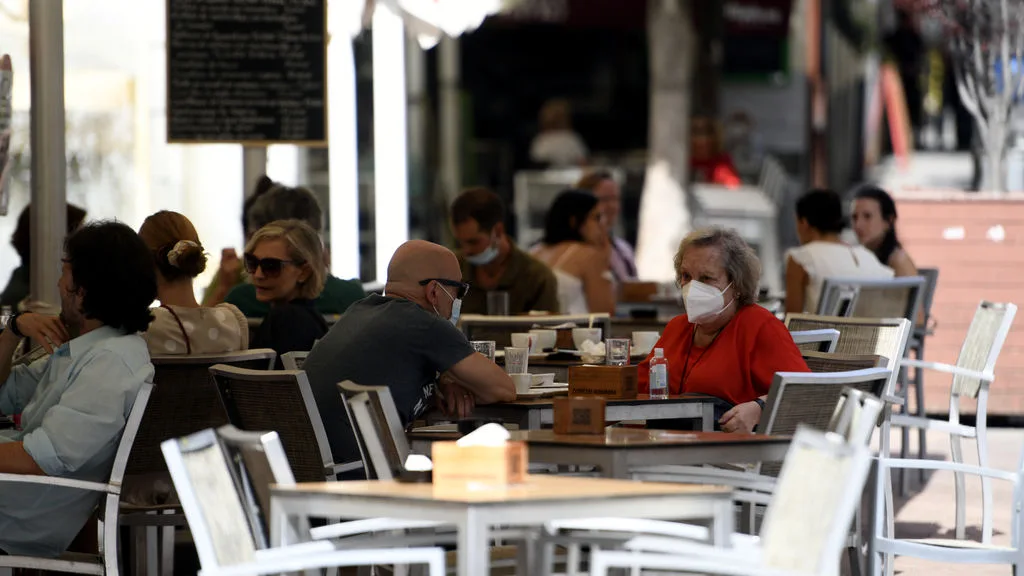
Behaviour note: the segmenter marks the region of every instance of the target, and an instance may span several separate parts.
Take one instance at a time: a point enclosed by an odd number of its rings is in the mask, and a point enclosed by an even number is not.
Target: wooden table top
[[[524,483],[505,486],[480,486],[472,484],[457,486],[442,486],[440,490],[432,483],[402,483],[394,481],[352,481],[305,483],[288,486],[273,485],[270,490],[277,495],[343,495],[377,499],[474,504],[496,504],[518,502],[532,502],[550,500],[585,500],[667,495],[716,495],[731,494],[731,489],[726,487],[688,484],[643,482],[610,479],[543,475],[528,475]]]
[[[672,395],[665,399],[651,399],[649,395],[643,394],[639,394],[633,399],[606,399],[606,405],[627,405],[644,404],[657,402],[668,403],[687,403],[715,401],[714,397],[703,394],[688,394]],[[524,408],[553,407],[553,399],[547,398],[538,398],[536,399],[526,399],[503,403],[494,404],[489,406]]]
[[[613,427],[606,429],[604,434],[586,435],[579,434],[575,435],[557,434],[552,429],[510,431],[512,440],[524,441],[529,444],[608,448],[645,447],[712,446],[767,444],[788,444],[791,440],[791,436],[717,432],[692,432]]]

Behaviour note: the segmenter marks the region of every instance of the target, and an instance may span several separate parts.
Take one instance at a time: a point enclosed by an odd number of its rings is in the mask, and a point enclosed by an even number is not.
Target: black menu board
[[[326,143],[326,0],[167,0],[167,134],[170,143],[242,143],[254,145],[280,143],[322,145]]]

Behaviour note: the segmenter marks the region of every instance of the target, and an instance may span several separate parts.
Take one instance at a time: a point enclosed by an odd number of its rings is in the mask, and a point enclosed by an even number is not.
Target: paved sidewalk
[[[908,498],[897,502],[896,532],[898,538],[953,538],[955,522],[954,485],[953,473],[939,472],[934,474]],[[1008,575],[1012,573],[1008,566],[949,564],[923,561],[915,558],[897,558],[896,573],[905,575],[938,576],[968,575],[973,576]],[[1024,429],[989,429],[990,466],[1004,470],[1017,470],[1024,439]],[[994,544],[1009,545],[1012,493],[1010,483],[994,480]],[[981,483],[977,478],[967,477],[967,536],[980,540],[981,512]],[[950,461],[950,447],[947,435],[931,432],[928,436],[929,457]],[[965,460],[972,464],[977,464],[977,454],[972,441],[964,441]],[[911,449],[917,448],[912,435]]]

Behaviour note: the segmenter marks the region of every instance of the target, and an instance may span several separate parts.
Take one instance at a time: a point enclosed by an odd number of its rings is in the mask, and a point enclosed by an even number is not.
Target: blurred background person
[[[690,136],[690,157],[691,181],[699,183],[715,184],[730,187],[737,187],[742,183],[729,155],[723,149],[721,131],[717,121],[709,116],[696,116],[691,119]]]
[[[599,170],[585,175],[577,184],[578,189],[589,191],[595,195],[609,232],[610,244],[611,248],[609,261],[610,269],[615,279],[619,283],[636,279],[637,274],[633,247],[625,240],[615,235],[615,230],[621,210],[621,188],[609,171]]]
[[[249,332],[247,320],[238,308],[228,303],[222,303],[212,307],[203,307],[196,301],[194,279],[206,269],[207,256],[191,220],[176,212],[162,211],[147,217],[139,231],[139,235],[152,253],[157,273],[157,298],[161,305],[153,310],[154,319],[144,336],[147,340],[151,355],[210,354],[233,352],[248,348]]]
[[[21,264],[13,271],[7,284],[0,296],[0,306],[8,306],[15,310],[22,301],[26,299],[30,293],[31,271],[30,267],[31,255],[31,206],[26,206],[19,216],[15,230],[11,238],[11,243],[20,258]],[[86,213],[84,209],[68,203],[66,209],[66,232],[69,236],[80,228],[85,221]]]
[[[917,268],[910,256],[903,248],[898,238],[896,230],[897,211],[893,198],[881,188],[871,185],[864,185],[856,190],[852,212],[852,224],[859,242],[865,247],[874,252],[878,260],[893,269],[896,277],[917,276]]]
[[[530,161],[553,168],[577,166],[582,165],[589,156],[588,149],[581,136],[573,130],[571,119],[571,107],[567,99],[552,99],[544,103],[539,114],[540,131],[534,138],[530,146]]]
[[[535,257],[549,266],[557,279],[560,307],[563,314],[585,314],[591,312],[614,313],[616,304],[612,275],[609,269],[611,246],[608,230],[596,197],[590,192],[578,190],[565,190],[556,197],[545,219],[545,232],[541,242],[532,251]]]

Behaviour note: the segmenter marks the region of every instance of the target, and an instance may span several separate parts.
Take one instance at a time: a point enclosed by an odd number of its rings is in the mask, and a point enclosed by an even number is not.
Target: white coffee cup
[[[596,344],[602,341],[602,328],[576,328],[571,331],[576,350],[581,350],[583,343],[588,340]]]
[[[647,355],[654,347],[660,338],[660,334],[655,331],[637,331],[632,333],[633,354],[638,355]]]
[[[511,340],[513,347],[524,348],[528,348],[531,355],[539,353],[540,349],[539,340],[540,339],[529,333],[513,333],[511,336]]]
[[[537,341],[537,348],[542,351],[556,348],[557,336],[557,330],[539,329],[534,329],[529,331],[529,334],[533,335],[535,340]]]
[[[528,374],[510,374],[510,378],[513,380],[517,394],[522,394],[527,393],[530,391],[532,384],[532,375],[527,373]]]
[[[532,378],[532,386],[551,386],[554,384],[555,374],[553,373],[542,373],[540,374],[531,374]]]

